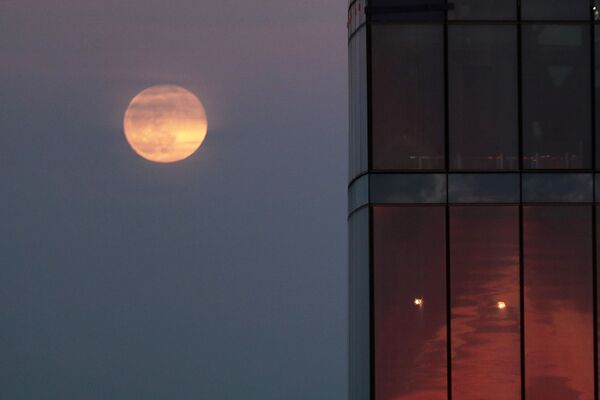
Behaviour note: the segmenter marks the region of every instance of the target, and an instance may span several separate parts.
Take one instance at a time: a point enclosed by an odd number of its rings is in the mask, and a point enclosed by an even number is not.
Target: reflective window
[[[493,170],[518,169],[518,149],[517,40],[516,26],[449,26],[449,109],[450,131],[450,164],[452,169]]]
[[[449,202],[454,203],[518,203],[520,200],[520,178],[518,173],[513,174],[453,174],[449,175],[448,189]]]
[[[593,201],[593,179],[592,174],[553,173],[545,174],[536,173],[534,174],[523,174],[523,202],[569,202],[573,203]]]
[[[414,399],[447,400],[447,360],[445,236],[445,206],[400,207],[375,207],[373,231],[374,259],[374,311],[375,333],[375,399],[380,400],[405,400]]]
[[[373,165],[375,169],[443,169],[445,165],[444,158],[445,149],[444,64],[443,26],[431,25],[380,25],[374,24],[372,28],[372,126]]]
[[[370,177],[370,198],[372,202],[381,204],[388,203],[442,203],[446,202],[446,176],[441,174],[372,174]]]
[[[528,25],[523,27],[523,155],[525,168],[591,168],[591,160],[590,65],[589,28],[585,26]]]
[[[451,209],[450,219],[452,344],[452,382],[453,398],[461,400],[513,400],[520,398],[521,386],[520,361],[520,285],[519,240],[519,206],[456,206]]]
[[[463,19],[467,20],[472,19],[495,20],[503,20],[516,19],[517,5],[515,0],[455,0],[452,2],[454,7],[449,10],[449,19]]]
[[[521,0],[522,14],[522,19],[541,20],[585,20],[590,18],[590,0]]]
[[[525,350],[526,391],[528,399],[567,400],[594,400],[593,297],[592,231],[591,206],[525,206],[524,214]]]

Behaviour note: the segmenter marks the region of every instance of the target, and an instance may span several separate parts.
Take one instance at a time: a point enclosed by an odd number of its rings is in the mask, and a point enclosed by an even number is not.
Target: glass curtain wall
[[[351,133],[356,139],[351,155],[350,209],[351,239],[351,369],[350,397],[357,400],[598,400],[598,320],[600,275],[598,271],[600,192],[600,134],[600,13],[590,0],[458,0],[454,1],[370,0],[361,32],[350,35],[352,96],[362,97],[351,101]]]

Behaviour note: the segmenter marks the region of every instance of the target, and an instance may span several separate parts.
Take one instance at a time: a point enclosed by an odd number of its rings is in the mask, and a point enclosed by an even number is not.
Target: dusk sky
[[[134,400],[240,399],[249,400],[340,400],[346,398],[347,348],[346,197],[347,173],[347,65],[346,0],[231,0],[0,0],[0,398],[10,400]],[[133,96],[152,85],[177,84],[193,92],[204,102],[209,130],[202,147],[188,159],[172,164],[152,163],[138,156],[129,146],[123,133],[123,115]]]

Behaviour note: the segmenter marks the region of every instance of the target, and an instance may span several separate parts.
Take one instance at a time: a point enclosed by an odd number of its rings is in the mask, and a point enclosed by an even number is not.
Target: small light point
[[[414,302],[415,306],[420,307],[422,307],[424,303],[424,302],[423,298],[415,298]]]
[[[506,303],[502,301],[498,301],[497,304],[497,308],[501,310],[506,309],[507,307]]]

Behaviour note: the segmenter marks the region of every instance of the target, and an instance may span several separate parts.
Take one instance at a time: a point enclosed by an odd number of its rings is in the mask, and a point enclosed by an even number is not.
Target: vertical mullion
[[[372,125],[373,127],[372,118],[372,40],[372,24],[370,14],[366,8],[365,11],[366,27],[365,25],[366,33],[366,58],[367,100],[367,173],[373,170],[373,141],[372,134],[373,136]]]
[[[370,400],[375,400],[375,339],[374,335],[375,331],[374,322],[374,272],[373,223],[373,208],[370,204],[370,187],[369,190],[368,217],[369,265],[369,344]],[[368,11],[368,2],[364,9],[365,17],[366,41],[365,45],[366,61],[367,121],[367,174],[372,171],[373,167],[372,134],[372,34],[370,13]]]
[[[448,400],[452,400],[452,339],[451,334],[452,330],[451,309],[451,276],[450,253],[450,217],[449,192],[449,184],[450,154],[449,150],[450,142],[449,117],[449,36],[448,9],[449,1],[446,1],[444,24],[444,92],[445,130],[444,128],[445,152],[446,190],[445,234],[446,254],[446,308],[447,330],[447,386]]]
[[[598,247],[597,238],[597,206],[595,202],[592,206],[592,251],[593,299],[593,322],[594,320],[593,329],[593,337],[594,341],[593,345],[594,363],[594,395],[596,400],[598,400],[599,393],[598,388],[599,384],[598,379],[598,303],[597,299],[598,293],[597,276],[598,278],[597,263],[597,245]],[[593,186],[595,191],[595,178],[594,180]]]
[[[517,18],[518,22],[517,27],[517,74],[518,96],[517,106],[518,108],[518,145],[519,185],[519,257],[520,323],[520,348],[521,400],[526,400],[525,349],[525,298],[524,287],[525,281],[524,258],[524,219],[523,192],[523,171],[524,167],[523,158],[524,154],[523,149],[523,73],[522,46],[522,9],[521,0],[517,0]]]
[[[452,331],[451,327],[452,323],[451,316],[451,258],[450,215],[451,207],[447,201],[446,206],[445,219],[446,265],[446,307],[447,329],[447,381],[448,399],[452,400],[452,336],[451,338]]]
[[[599,371],[598,358],[598,290],[597,278],[598,276],[597,265],[597,223],[596,186],[595,172],[598,166],[597,152],[596,123],[596,60],[596,55],[595,44],[596,40],[595,33],[595,0],[590,0],[590,55],[591,77],[591,135],[592,150],[593,188],[593,196],[594,202],[592,206],[592,255],[593,287],[593,317],[594,324],[593,328],[594,380],[594,396],[595,400],[599,400],[599,388],[598,375]]]
[[[595,41],[594,4],[595,0],[590,0],[590,54],[591,76],[591,135],[592,150],[592,168],[595,172],[598,162],[596,152],[596,120],[595,109],[596,99],[595,93],[596,75],[595,70],[596,66],[595,59]]]
[[[520,350],[521,384],[521,399],[526,400],[525,363],[525,292],[524,288],[525,282],[524,253],[524,206],[522,200],[522,187],[521,189],[521,200],[519,206],[519,264],[520,298]]]
[[[370,399],[375,400],[375,344],[374,305],[374,244],[373,235],[374,217],[373,206],[369,205],[368,208],[368,225],[369,255],[369,336],[369,341],[370,385]]]
[[[449,116],[449,57],[448,59],[449,51],[449,35],[448,12],[448,5],[446,8],[444,24],[444,104],[444,114],[445,112],[444,120],[445,126],[444,131],[444,135],[445,150],[444,154],[445,160],[445,168],[447,174],[450,169],[450,153],[449,149],[450,143]]]

